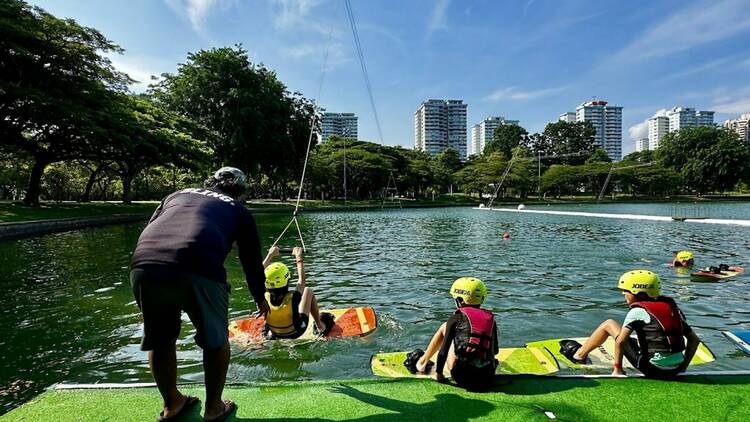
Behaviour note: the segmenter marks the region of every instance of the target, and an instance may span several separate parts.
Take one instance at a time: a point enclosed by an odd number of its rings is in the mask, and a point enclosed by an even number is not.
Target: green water
[[[718,329],[750,329],[750,277],[745,276],[724,284],[695,284],[677,276],[667,264],[676,250],[687,248],[696,252],[699,265],[730,264],[750,265],[750,228],[727,226],[491,212],[456,208],[308,214],[301,217],[309,252],[306,258],[310,286],[315,289],[322,307],[373,306],[379,314],[379,329],[369,337],[288,346],[279,344],[248,350],[234,350],[228,377],[231,382],[370,377],[369,358],[374,352],[424,348],[435,328],[453,312],[453,303],[446,291],[455,277],[469,275],[480,277],[489,285],[488,306],[497,312],[502,346],[521,346],[526,340],[585,335],[604,318],[622,319],[626,311],[621,294],[613,288],[621,272],[638,267],[654,269],[663,277],[665,292],[677,298],[691,323],[719,359],[703,369],[750,369],[750,360],[723,338]],[[143,224],[91,229],[0,243],[0,281],[4,289],[0,301],[0,348],[0,402],[6,410],[22,403],[55,382],[151,382],[144,353],[139,351],[140,319],[128,282],[129,258]],[[192,340],[193,328],[186,319],[179,345],[179,377],[182,382],[202,381],[200,352]],[[670,215],[672,204],[549,206],[553,209]],[[230,313],[235,318],[254,310],[235,257],[229,258],[228,267],[233,288]],[[263,245],[269,245],[289,219],[282,215],[257,215]],[[711,217],[750,219],[750,205],[743,203],[708,204]],[[510,232],[511,240],[502,241],[504,231]]]

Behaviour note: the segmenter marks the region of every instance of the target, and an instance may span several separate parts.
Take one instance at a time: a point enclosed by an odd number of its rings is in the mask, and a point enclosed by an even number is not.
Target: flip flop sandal
[[[238,407],[236,403],[232,401],[227,401],[229,402],[224,402],[225,411],[217,417],[212,419],[206,419],[205,422],[223,422],[228,420],[232,414],[233,414],[237,411]]]
[[[575,353],[583,346],[575,340],[559,340],[560,349],[560,353],[569,360],[574,363],[579,364],[586,364],[590,362],[588,358],[584,359],[577,359],[574,357]]]
[[[177,421],[191,411],[194,406],[200,403],[200,398],[188,395],[187,394],[186,400],[183,406],[178,413],[172,416],[168,417],[163,417],[163,411],[159,413],[158,422],[162,422]]]

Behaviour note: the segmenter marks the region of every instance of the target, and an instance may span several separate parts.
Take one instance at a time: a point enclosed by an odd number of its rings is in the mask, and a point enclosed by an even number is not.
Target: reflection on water
[[[369,377],[369,357],[379,351],[424,347],[438,324],[449,317],[454,307],[447,290],[454,279],[467,274],[484,279],[489,289],[488,305],[498,313],[501,344],[515,347],[533,339],[585,335],[604,318],[621,319],[626,311],[621,294],[614,287],[620,273],[636,267],[652,268],[663,277],[666,292],[679,299],[688,319],[719,358],[709,369],[750,369],[750,362],[719,334],[718,329],[750,327],[748,275],[723,284],[696,284],[667,265],[676,251],[686,248],[696,252],[698,265],[733,264],[750,265],[750,228],[475,211],[470,208],[310,214],[302,217],[302,227],[309,250],[306,259],[309,283],[324,307],[372,305],[378,313],[379,329],[370,337],[323,342],[280,343],[235,350],[228,376],[230,382]],[[128,284],[128,263],[142,224],[99,228],[0,243],[0,281],[3,285],[0,345],[3,351],[0,373],[0,401],[7,410],[56,382],[150,382],[145,356],[139,349],[140,317]],[[194,331],[186,319],[178,345],[181,382],[199,382],[202,378],[201,355],[193,341]],[[230,317],[241,317],[254,309],[235,256],[227,262],[232,288]],[[671,204],[559,206],[560,209],[669,215]],[[257,216],[263,244],[268,246],[288,221],[288,216],[262,215]],[[747,204],[711,204],[711,217],[750,218]],[[505,231],[511,234],[510,240],[501,239]]]

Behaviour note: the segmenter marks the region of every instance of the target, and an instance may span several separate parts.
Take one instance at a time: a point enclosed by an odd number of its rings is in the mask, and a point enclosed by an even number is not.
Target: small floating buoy
[[[524,204],[520,204],[517,206],[517,210],[524,210],[526,208]]]
[[[510,239],[510,234],[508,232],[504,232],[503,237],[504,240],[506,240]]]

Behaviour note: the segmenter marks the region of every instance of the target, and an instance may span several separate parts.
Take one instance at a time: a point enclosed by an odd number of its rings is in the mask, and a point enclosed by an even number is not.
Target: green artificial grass
[[[225,398],[234,400],[240,405],[236,420],[305,421],[336,421],[340,420],[385,421],[401,420],[418,421],[446,420],[451,421],[485,420],[502,421],[550,421],[545,412],[552,412],[557,420],[565,421],[708,420],[750,421],[750,376],[693,376],[670,382],[635,378],[619,379],[600,379],[525,377],[499,378],[491,393],[471,393],[450,385],[439,384],[430,380],[358,380],[317,382],[299,382],[284,384],[229,387],[225,390]],[[155,388],[129,389],[59,390],[49,391],[5,415],[3,420],[14,421],[154,421],[160,408],[160,398]],[[203,397],[201,386],[183,387],[184,392]],[[201,420],[197,410],[184,420]]]
[[[81,203],[66,202],[56,203],[43,203],[36,207],[25,206],[19,203],[0,203],[0,222],[15,222],[54,219],[89,217],[110,215],[117,214],[145,214],[152,213],[159,204],[155,201],[153,202],[140,202],[127,205],[116,203],[103,202]]]

